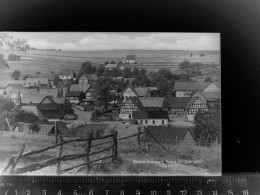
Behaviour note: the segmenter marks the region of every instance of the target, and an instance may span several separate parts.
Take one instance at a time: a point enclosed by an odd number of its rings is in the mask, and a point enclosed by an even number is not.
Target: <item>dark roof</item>
[[[164,97],[141,97],[139,98],[144,107],[163,107]]]
[[[168,112],[166,111],[133,111],[133,119],[168,119]]]
[[[51,103],[49,104],[38,104],[37,107],[38,109],[42,114],[45,118],[50,119],[63,119],[64,115],[64,106],[61,104]]]
[[[98,77],[94,74],[85,74],[81,76],[79,80],[82,79],[87,78],[89,80],[94,80],[94,81],[98,80]]]
[[[139,88],[135,88],[135,90],[138,96],[145,96],[149,90],[148,88],[144,88],[138,87]]]
[[[207,100],[212,101],[219,101],[220,99],[220,92],[202,92],[202,93],[205,97]]]
[[[60,73],[60,75],[65,76],[73,76],[73,70],[71,69],[62,69]]]
[[[76,84],[72,84],[70,87],[70,91],[81,91],[85,93],[87,92],[91,85],[90,84],[82,85]]]
[[[82,95],[84,93],[81,91],[68,91],[65,96],[68,97],[77,97]]]
[[[175,86],[174,88],[175,92],[177,90],[185,90],[183,91],[188,90],[194,91],[199,90],[204,90],[207,86],[211,84],[211,82],[177,82],[179,81],[175,82]]]
[[[127,60],[135,60],[136,59],[136,55],[127,55]]]
[[[21,84],[10,84],[6,87],[10,86],[14,88],[12,89],[25,89],[25,87]]]
[[[189,128],[178,127],[174,127],[156,126],[149,126],[146,128],[146,132],[148,129],[149,133],[147,135],[148,137],[146,138],[151,139],[153,138],[150,135],[150,134],[159,141],[168,142],[174,142],[172,141],[176,139],[176,136],[178,140],[181,139],[183,140],[184,139],[186,135],[189,130]]]
[[[163,107],[166,108],[170,107],[175,108],[185,108],[188,103],[189,102],[191,98],[187,97],[166,97],[164,98]]]
[[[38,103],[42,102],[43,99],[49,95],[45,94],[23,94],[22,99],[22,104]]]

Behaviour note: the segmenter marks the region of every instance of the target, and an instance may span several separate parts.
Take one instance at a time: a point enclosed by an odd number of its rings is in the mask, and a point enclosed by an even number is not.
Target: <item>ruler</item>
[[[60,177],[50,176],[0,176],[0,195],[95,195],[99,194],[104,195],[153,195],[220,195],[260,195],[260,176],[254,175],[225,175],[220,177],[149,177],[129,176],[125,177],[121,176],[90,176],[86,177],[82,176],[78,177],[72,176],[64,176]]]

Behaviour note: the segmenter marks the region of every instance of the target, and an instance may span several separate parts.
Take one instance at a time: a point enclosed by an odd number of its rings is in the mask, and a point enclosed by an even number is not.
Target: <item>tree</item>
[[[4,96],[0,96],[0,114],[4,111],[8,111],[8,112],[12,110],[12,108],[13,110],[15,106],[14,103],[10,100],[9,99],[2,97]]]
[[[20,71],[16,70],[11,74],[13,75],[11,75],[14,80],[18,80],[20,76]]]
[[[158,91],[158,95],[161,97],[164,97],[169,91],[169,85],[168,81],[164,78],[162,80],[161,79],[159,83],[158,81],[156,88],[157,86]]]
[[[83,62],[79,71],[79,76],[83,75],[84,74],[95,74],[97,70],[96,66],[93,65],[92,62],[88,61],[84,61],[86,62]]]
[[[133,76],[136,77],[140,74],[140,71],[138,67],[137,69],[136,65],[133,70]]]
[[[105,65],[109,64],[109,61],[105,61],[104,63]]]
[[[209,77],[208,77],[203,81],[208,82],[212,82],[212,79]]]
[[[138,75],[132,83],[133,86],[138,87],[146,87],[150,86],[151,81],[150,80],[150,79],[145,76],[140,75],[139,77]]]
[[[187,60],[185,60],[179,64],[179,68],[185,70],[189,68],[190,66],[190,62]]]
[[[131,78],[132,77],[132,73],[130,68],[129,67],[125,67],[123,71],[123,74],[124,78]]]
[[[203,112],[199,111],[195,116],[195,126],[193,132],[197,141],[201,140],[201,144],[204,145],[209,145],[216,140],[217,136],[219,139],[220,133],[220,114],[219,110],[209,110],[211,111]]]
[[[105,72],[105,67],[103,65],[99,65],[97,72],[97,76],[99,77],[103,76],[104,70]]]
[[[15,55],[17,54],[10,53],[8,56],[8,60],[11,61],[19,61],[20,59],[20,55]]]
[[[0,54],[0,68],[4,69],[5,68],[9,68],[9,66],[7,62],[5,60],[3,54]]]
[[[57,74],[56,76],[55,74],[53,84],[56,86],[58,86],[61,81],[62,83],[62,79],[60,79],[60,78]]]
[[[116,61],[111,61],[110,64],[116,64]]]

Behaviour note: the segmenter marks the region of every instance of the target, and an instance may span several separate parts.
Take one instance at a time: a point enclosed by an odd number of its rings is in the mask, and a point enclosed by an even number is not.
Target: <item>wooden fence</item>
[[[35,171],[56,164],[56,171],[57,175],[59,175],[77,168],[80,168],[73,173],[75,173],[84,170],[88,173],[91,169],[91,164],[105,160],[111,158],[111,162],[117,161],[118,157],[118,141],[130,138],[136,136],[138,144],[139,150],[141,145],[141,134],[144,134],[138,129],[138,133],[134,134],[118,139],[118,132],[113,130],[112,130],[110,134],[105,136],[99,137],[93,137],[93,133],[89,133],[87,137],[83,138],[79,138],[71,140],[65,141],[63,139],[64,136],[58,136],[58,143],[48,147],[41,149],[24,152],[25,144],[23,144],[18,154],[14,155],[9,158],[7,166],[4,169],[1,174],[5,174],[10,167],[10,171],[6,174],[20,174]],[[55,157],[20,168],[16,168],[16,166],[21,159],[30,156],[42,153],[53,148],[58,148],[57,156]],[[64,147],[62,146],[75,142],[85,142],[85,152],[80,154],[62,155]],[[61,169],[61,163],[67,161],[75,160],[84,158],[84,163],[79,164],[75,166],[64,169]],[[91,161],[90,157],[104,152],[108,151],[112,151],[110,155],[95,159]],[[111,143],[109,144],[111,145],[107,147],[98,151],[90,152],[93,147]],[[94,141],[108,139],[110,140],[100,143],[94,143]]]

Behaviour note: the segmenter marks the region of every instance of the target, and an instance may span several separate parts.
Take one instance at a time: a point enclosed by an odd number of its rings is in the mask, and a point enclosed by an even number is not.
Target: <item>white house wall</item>
[[[154,126],[166,125],[168,124],[168,120],[166,119],[138,119],[137,122],[138,120],[138,124],[140,124]],[[147,120],[147,124],[146,122]],[[164,120],[164,124],[163,122]]]

